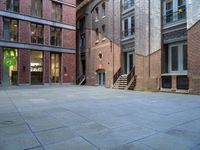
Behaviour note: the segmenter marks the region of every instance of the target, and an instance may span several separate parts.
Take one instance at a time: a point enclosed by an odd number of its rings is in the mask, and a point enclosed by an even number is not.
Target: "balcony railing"
[[[130,29],[122,31],[122,39],[129,37],[134,35],[135,29],[133,28]]]
[[[178,21],[186,19],[186,11],[187,10],[183,9],[180,11],[169,13],[167,15],[163,16],[163,25],[169,24],[170,23],[174,23]]]
[[[124,11],[128,9],[129,9],[134,6],[134,0],[130,0],[132,1],[125,2],[122,6],[122,11]]]

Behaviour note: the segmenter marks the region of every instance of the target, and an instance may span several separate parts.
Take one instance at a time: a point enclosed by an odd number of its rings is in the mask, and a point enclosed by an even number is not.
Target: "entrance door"
[[[3,53],[4,62],[3,67],[3,84],[4,86],[13,85],[17,85],[18,77],[17,63],[18,57],[17,49],[11,48],[4,48]]]
[[[102,70],[97,72],[98,76],[98,85],[100,86],[104,86],[105,84],[105,71]]]
[[[51,53],[51,82],[54,83],[59,83],[60,81],[60,54],[58,53]]]
[[[126,70],[126,74],[130,74],[129,73],[133,67],[134,65],[134,53],[133,52],[129,52],[128,54],[127,52],[127,57]]]

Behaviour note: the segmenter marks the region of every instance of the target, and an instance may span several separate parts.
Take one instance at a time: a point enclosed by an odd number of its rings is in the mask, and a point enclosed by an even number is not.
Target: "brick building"
[[[180,92],[196,94],[200,94],[200,58],[199,42],[200,20],[200,2],[195,0],[148,0],[121,0],[119,9],[115,8],[114,17],[116,22],[122,24],[118,27],[114,27],[114,31],[120,35],[113,34],[117,40],[120,36],[120,44],[116,43],[121,47],[114,57],[114,69],[113,74],[108,79],[114,81],[109,84],[115,88],[154,91],[159,91]],[[96,42],[88,39],[95,39],[95,36],[89,32],[83,32],[85,36],[80,33],[77,39],[82,40],[82,37],[89,37],[83,40],[84,46],[78,45],[80,47],[79,56],[79,63],[84,62],[83,70],[87,71],[82,73],[86,76],[86,80],[89,85],[95,85],[90,83],[91,79],[89,78],[94,78],[94,81],[98,81],[97,76],[99,72],[95,73],[95,69],[91,72],[95,74],[93,75],[86,72],[96,65],[97,55],[93,49],[99,45],[90,46]],[[92,12],[97,13],[99,10],[94,9],[99,5],[94,3],[96,2],[100,4],[104,2],[90,1],[88,4],[85,0],[80,7],[77,13],[80,18],[82,14],[87,22],[82,25],[86,26],[86,30],[95,32],[96,31],[93,27],[94,23],[91,21],[87,21],[93,16]],[[108,5],[110,12],[108,15],[110,17],[109,21],[112,22],[112,13],[111,9],[113,5],[111,1],[106,1]],[[108,51],[106,51],[107,59],[102,59],[102,63],[112,58]],[[114,1],[116,5],[118,5],[118,1]],[[106,32],[113,30],[112,28]],[[112,42],[112,38],[108,37]],[[77,73],[81,73],[79,69]]]
[[[87,0],[83,1],[77,1],[77,65],[77,77],[79,82],[85,80],[87,85],[97,85],[109,87],[113,86],[113,77],[118,69],[119,69],[121,64],[120,33],[120,0],[96,0],[90,1]]]
[[[71,83],[75,82],[75,69],[76,61],[75,50],[76,44],[75,40],[76,30],[75,26],[76,16],[76,0],[5,0],[1,0],[0,3],[0,84],[3,85],[37,84],[56,83]]]

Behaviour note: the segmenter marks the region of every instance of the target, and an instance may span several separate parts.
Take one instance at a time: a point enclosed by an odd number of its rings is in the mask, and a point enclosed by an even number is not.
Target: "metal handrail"
[[[135,31],[135,30],[134,26],[133,28],[131,28],[127,30],[122,31],[122,39],[129,37],[133,35],[134,35]]]
[[[134,6],[134,0],[126,2],[122,5],[122,10],[124,11]]]
[[[133,77],[134,77],[135,73],[135,67],[133,67],[129,73],[127,77],[127,86]]]
[[[163,25],[166,25],[167,24],[176,22],[180,20],[186,19],[186,9],[182,9],[181,13],[180,11],[174,12],[168,14],[163,16]]]
[[[122,74],[122,68],[120,67],[118,71],[117,71],[113,77],[113,85],[117,80]]]

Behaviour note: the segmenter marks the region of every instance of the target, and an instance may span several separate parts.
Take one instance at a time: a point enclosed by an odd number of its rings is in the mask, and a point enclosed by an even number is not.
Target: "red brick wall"
[[[71,4],[76,5],[76,0],[64,0],[64,2]]]
[[[62,41],[64,49],[65,48],[76,48],[76,32],[75,31],[63,29],[62,31],[63,37],[63,41]]]
[[[30,31],[31,33],[30,28],[30,23],[25,21],[20,20],[19,23],[19,41],[23,43],[30,43],[30,35],[31,37]]]
[[[45,81],[43,82],[48,83],[49,83],[50,79],[50,52],[44,52],[44,69],[45,67],[44,74],[44,79]]]
[[[30,15],[31,13],[30,9],[31,11],[31,0],[20,0],[20,13],[26,15]]]
[[[188,30],[188,64],[188,71],[190,82],[190,92],[194,94],[200,94],[200,58],[199,60],[200,54],[200,41],[199,43],[200,35],[200,21],[198,22]]]
[[[154,91],[158,91],[159,90],[160,82],[159,84],[161,73],[161,50],[158,50],[150,55],[150,68],[149,67],[149,56],[144,56],[136,54],[135,58],[136,72],[137,79],[136,80],[136,85],[135,90],[142,90],[146,91],[147,90]],[[149,74],[149,69],[150,69],[150,73]]]
[[[63,76],[62,74],[63,78],[63,83],[72,82],[76,83],[75,82],[76,78],[76,58],[75,54],[72,54],[62,53],[62,57],[63,63],[62,68],[63,70],[62,69]]]
[[[51,20],[52,16],[52,12],[51,14],[52,10],[52,1],[50,0],[43,0],[43,11],[44,9],[43,14],[43,18],[50,20]]]
[[[66,6],[68,5],[63,5],[63,9],[61,10],[63,10],[63,14],[62,18],[63,22],[64,23],[72,25],[75,25],[76,23],[76,9],[72,7]]]
[[[19,51],[19,58],[20,56],[19,61],[19,84],[25,84],[29,83],[30,66],[30,52],[29,50],[21,49]],[[25,66],[25,71],[24,69]]]
[[[3,69],[3,65],[2,67],[3,63],[3,55],[1,47],[0,49],[0,84],[2,84],[2,76],[3,72],[2,74]]]
[[[44,28],[44,44],[46,45],[50,45],[50,27],[45,25]]]
[[[0,10],[6,10],[6,0],[0,0]]]

